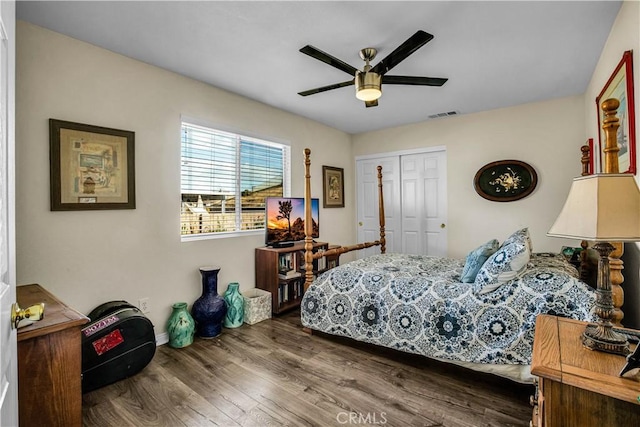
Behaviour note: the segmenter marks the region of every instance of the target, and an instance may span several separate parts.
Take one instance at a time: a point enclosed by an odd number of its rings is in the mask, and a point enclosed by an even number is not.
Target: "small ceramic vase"
[[[167,330],[169,337],[169,346],[175,348],[182,348],[191,345],[193,341],[195,330],[195,322],[187,309],[187,302],[179,302],[172,305],[173,310],[167,322]]]
[[[244,299],[239,290],[239,285],[237,282],[229,283],[227,290],[224,295],[224,299],[227,305],[227,312],[224,321],[224,326],[228,328],[237,328],[243,324],[244,316]]]

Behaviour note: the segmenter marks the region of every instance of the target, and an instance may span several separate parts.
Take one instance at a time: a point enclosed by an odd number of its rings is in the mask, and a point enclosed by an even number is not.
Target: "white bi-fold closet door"
[[[356,157],[357,174],[356,178],[357,200],[358,242],[378,240],[379,234],[377,165],[382,166],[383,184],[383,193],[385,212],[385,230],[388,253],[402,253],[447,256],[447,195],[446,172],[446,151],[442,146],[427,150],[399,152],[368,156]],[[379,252],[379,248],[375,247],[356,252],[359,257],[368,256]]]

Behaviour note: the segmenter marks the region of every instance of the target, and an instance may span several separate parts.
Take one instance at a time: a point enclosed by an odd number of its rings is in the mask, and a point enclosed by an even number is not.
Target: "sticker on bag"
[[[92,344],[98,356],[99,356],[109,351],[124,342],[123,337],[119,329],[117,329],[105,336],[97,340],[92,342]]]
[[[94,323],[83,329],[83,332],[86,337],[88,337],[113,324],[117,322],[120,318],[115,315],[100,320]]]

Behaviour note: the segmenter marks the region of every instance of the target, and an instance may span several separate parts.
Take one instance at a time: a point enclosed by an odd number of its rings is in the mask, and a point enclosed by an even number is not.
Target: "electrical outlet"
[[[138,307],[142,313],[148,313],[151,311],[150,306],[150,302],[148,297],[144,298],[139,299],[138,303]]]

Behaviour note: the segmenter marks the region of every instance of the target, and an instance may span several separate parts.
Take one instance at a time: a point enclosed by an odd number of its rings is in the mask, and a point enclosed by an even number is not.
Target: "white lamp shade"
[[[597,174],[582,177],[574,178],[569,194],[560,214],[547,234],[548,236],[601,242],[640,241],[640,191],[632,174]]]

